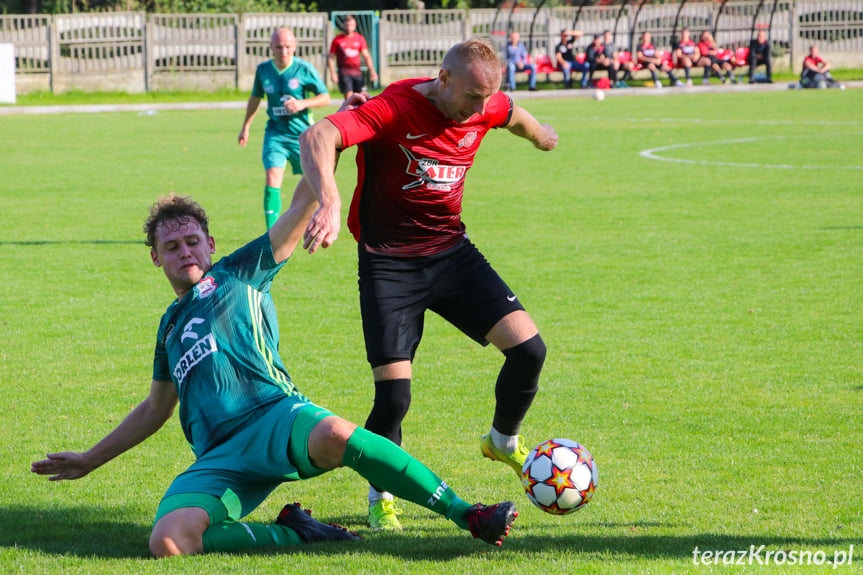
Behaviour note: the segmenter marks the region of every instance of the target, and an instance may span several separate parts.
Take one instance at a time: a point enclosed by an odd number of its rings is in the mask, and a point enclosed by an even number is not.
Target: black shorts
[[[365,84],[363,74],[355,75],[346,75],[339,72],[338,77],[339,90],[343,95],[349,92],[362,92],[365,88]]]
[[[485,337],[498,321],[513,311],[525,310],[515,295],[471,242],[465,239],[462,243],[439,254],[420,257],[393,257],[369,253],[360,243],[359,252],[359,287],[363,329],[368,361],[373,367],[403,360],[412,360],[422,336],[425,310],[432,310],[481,345],[488,345]]]

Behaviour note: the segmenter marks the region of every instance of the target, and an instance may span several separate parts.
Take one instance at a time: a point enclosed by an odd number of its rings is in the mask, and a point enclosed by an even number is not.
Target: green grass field
[[[258,118],[248,150],[235,144],[243,112],[176,112],[0,117],[0,276],[2,285],[0,455],[0,573],[541,573],[797,573],[858,572],[863,562],[863,415],[863,290],[863,90],[561,100],[521,102],[560,133],[559,148],[546,154],[503,131],[489,135],[469,176],[463,214],[472,238],[527,306],[550,348],[538,396],[523,429],[529,445],[554,436],[584,442],[598,461],[601,483],[593,502],[574,516],[553,517],[531,507],[510,469],[480,458],[478,439],[491,422],[494,379],[502,359],[495,350],[481,348],[433,315],[416,361],[412,410],[405,423],[405,445],[468,500],[516,500],[522,512],[502,549],[487,546],[422,508],[407,503],[400,535],[375,535],[364,530],[366,484],[347,469],[279,488],[249,520],[269,523],[285,502],[300,500],[322,520],[339,522],[368,536],[363,543],[155,561],[148,558],[147,540],[155,507],[171,480],[193,460],[175,418],[149,441],[79,481],[53,483],[29,473],[29,463],[55,450],[85,450],[115,426],[148,392],[156,327],[174,294],[144,247],[141,229],[149,204],[168,191],[192,195],[208,208],[219,255],[263,232],[260,148],[264,121]],[[373,391],[362,343],[357,293],[355,244],[346,231],[331,249],[312,256],[298,252],[272,286],[282,328],[281,353],[293,378],[308,396],[351,420],[365,421]],[[759,548],[831,559],[854,547],[854,565],[694,565],[693,550],[742,551]],[[355,171],[349,152],[338,170],[346,211]]]

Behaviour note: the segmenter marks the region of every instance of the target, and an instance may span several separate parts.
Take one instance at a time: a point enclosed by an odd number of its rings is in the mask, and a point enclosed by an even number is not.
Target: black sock
[[[506,359],[498,377],[495,390],[496,404],[493,425],[496,430],[505,435],[517,435],[522,421],[530,406],[538,390],[538,381],[546,354],[546,347],[539,334],[515,347],[502,351]]]

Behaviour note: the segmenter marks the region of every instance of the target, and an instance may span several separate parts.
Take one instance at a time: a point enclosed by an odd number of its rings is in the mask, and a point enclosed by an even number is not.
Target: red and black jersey
[[[361,55],[362,51],[367,49],[367,45],[363,36],[357,33],[349,35],[341,34],[337,35],[331,44],[330,53],[336,55],[336,62],[339,72],[346,75],[357,75],[361,74]]]
[[[696,49],[696,45],[694,41],[690,39],[691,40],[685,41],[681,41],[679,44],[679,48],[683,55],[690,56],[694,55]]]
[[[373,252],[396,256],[424,256],[443,251],[463,240],[465,227],[461,220],[461,207],[466,173],[473,163],[479,144],[490,129],[507,126],[514,106],[510,97],[498,91],[491,97],[483,114],[473,116],[462,124],[449,119],[429,100],[413,88],[432,79],[411,79],[391,84],[384,92],[357,108],[327,116],[341,134],[343,147],[360,144],[357,154],[358,182],[351,204],[347,225],[355,238]]]
[[[652,43],[644,43],[639,46],[639,50],[644,57],[652,58],[656,56],[656,49]]]
[[[820,56],[816,58],[812,58],[811,56],[807,56],[804,60],[804,68],[807,63],[818,68],[819,68],[824,61]]]
[[[708,43],[703,41],[698,43],[699,52],[703,56],[715,55],[718,51],[718,46],[714,43]]]

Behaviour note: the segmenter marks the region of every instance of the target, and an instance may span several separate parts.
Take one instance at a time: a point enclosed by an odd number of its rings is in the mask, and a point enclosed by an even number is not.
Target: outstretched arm
[[[541,124],[528,112],[515,104],[509,124],[505,127],[513,134],[531,141],[536,148],[545,151],[550,151],[556,147],[558,140],[558,136],[552,126],[547,124]]]
[[[153,380],[151,387],[150,394],[111,432],[86,452],[62,452],[48,454],[46,459],[31,463],[31,472],[43,475],[50,475],[49,480],[54,481],[80,478],[107,462],[142,442],[161,428],[170,417],[178,400],[173,383]]]
[[[341,134],[334,124],[325,118],[304,131],[300,137],[300,154],[304,175],[319,205],[305,231],[303,248],[308,249],[309,253],[314,253],[319,247],[328,248],[337,238],[340,227],[341,200],[334,173],[336,165],[337,152],[342,146]]]
[[[269,230],[275,261],[280,262],[290,257],[310,220],[320,206],[320,194],[316,194],[313,182],[319,182],[319,179],[310,179],[309,175],[304,175],[296,187],[290,208],[279,219]],[[349,110],[361,105],[368,100],[368,95],[364,93],[355,93],[342,104],[338,111]],[[333,161],[333,173],[338,161],[338,151]],[[333,237],[328,244],[319,243],[324,247],[328,247],[337,238]],[[335,213],[338,219],[341,204]],[[342,141],[339,135],[338,142],[339,147]],[[309,252],[314,253],[317,245]],[[336,189],[336,199],[340,200]],[[337,225],[341,222],[337,219]]]
[[[294,251],[310,219],[319,205],[307,177],[303,176],[295,189],[290,208],[282,214],[269,230],[269,234],[275,261],[279,263],[289,258]]]

